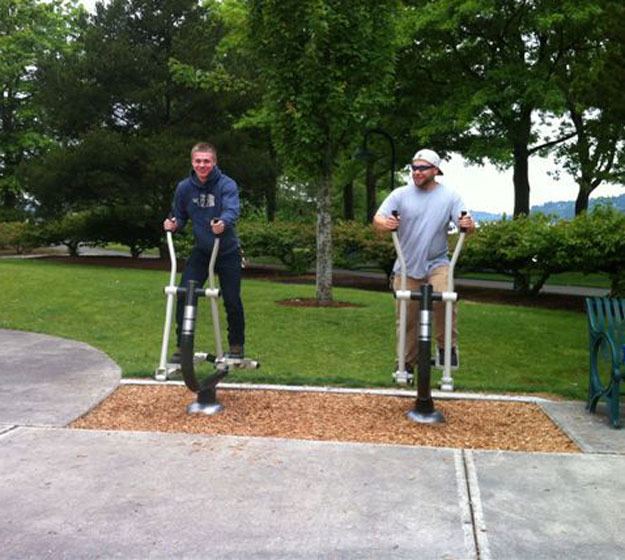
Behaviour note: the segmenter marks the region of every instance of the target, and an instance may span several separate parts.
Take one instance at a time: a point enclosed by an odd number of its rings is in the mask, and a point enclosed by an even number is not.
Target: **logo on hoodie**
[[[198,198],[193,198],[193,203],[197,206],[201,208],[214,207],[215,205],[215,198],[213,194],[207,193],[200,193]]]

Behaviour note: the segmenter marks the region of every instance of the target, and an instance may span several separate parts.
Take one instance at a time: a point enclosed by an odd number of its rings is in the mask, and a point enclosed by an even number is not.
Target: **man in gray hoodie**
[[[244,311],[241,296],[241,259],[240,244],[235,228],[240,212],[238,189],[236,182],[222,172],[217,165],[217,153],[215,147],[208,143],[197,143],[191,150],[192,171],[188,177],[179,182],[175,191],[172,215],[165,220],[163,226],[166,231],[176,232],[182,230],[189,219],[191,219],[195,244],[187,261],[182,276],[180,287],[185,286],[192,279],[203,285],[207,278],[210,258],[216,236],[220,238],[219,251],[215,265],[215,270],[219,278],[221,291],[227,316],[229,351],[227,357],[238,359],[244,357],[245,327]],[[179,347],[184,304],[184,296],[178,296],[176,317],[178,343]],[[179,348],[171,358],[172,362],[179,361]]]

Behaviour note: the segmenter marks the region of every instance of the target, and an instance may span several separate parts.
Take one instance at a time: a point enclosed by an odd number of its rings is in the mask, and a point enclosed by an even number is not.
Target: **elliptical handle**
[[[400,217],[398,210],[392,210],[391,215],[397,219],[401,218]],[[396,228],[391,231],[394,231],[392,232],[397,231],[398,228]]]
[[[467,215],[469,213],[465,210],[462,210],[460,214],[460,216],[461,218]],[[460,230],[461,233],[465,233],[467,232],[467,228],[461,227]]]

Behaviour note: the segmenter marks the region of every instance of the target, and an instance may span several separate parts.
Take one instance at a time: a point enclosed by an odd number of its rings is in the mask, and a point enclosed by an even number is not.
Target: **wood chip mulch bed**
[[[548,417],[537,404],[497,401],[459,400],[437,400],[435,406],[445,415],[446,423],[437,425],[416,424],[406,419],[406,413],[414,407],[414,398],[357,394],[341,394],[281,391],[220,389],[217,397],[225,407],[224,411],[214,416],[188,415],[185,408],[196,399],[184,386],[123,385],[91,412],[72,423],[72,427],[84,429],[171,432],[287,438],[296,439],[394,444],[473,449],[490,449],[514,451],[575,453],[580,450]]]

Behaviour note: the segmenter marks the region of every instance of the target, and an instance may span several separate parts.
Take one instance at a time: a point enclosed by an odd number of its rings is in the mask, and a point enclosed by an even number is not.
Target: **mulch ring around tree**
[[[314,298],[292,298],[288,299],[276,301],[279,305],[291,307],[319,307],[332,308],[355,307],[363,307],[363,305],[342,301],[338,301],[334,300],[330,302],[321,304]]]

